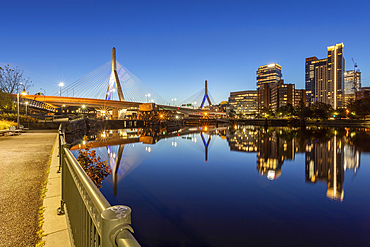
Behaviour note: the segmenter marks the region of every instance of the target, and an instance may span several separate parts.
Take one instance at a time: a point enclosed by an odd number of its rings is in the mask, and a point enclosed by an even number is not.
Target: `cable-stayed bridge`
[[[182,111],[183,112],[198,112],[205,108],[211,110],[213,100],[207,88],[207,81],[205,81],[205,87],[197,93],[184,101],[178,106],[166,101],[157,93],[145,84],[116,60],[116,51],[114,47],[112,50],[112,60],[101,66],[75,82],[64,87],[60,87],[60,90],[52,96],[40,95],[34,95],[22,96],[26,98],[47,103],[57,108],[72,106],[77,107],[81,106],[99,109],[109,109],[118,112],[119,110],[131,108],[140,108],[140,105],[146,104],[148,105],[155,104],[161,109]]]

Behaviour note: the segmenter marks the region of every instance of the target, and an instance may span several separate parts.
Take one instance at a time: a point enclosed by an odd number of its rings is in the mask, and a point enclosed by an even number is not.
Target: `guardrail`
[[[131,226],[131,210],[129,207],[120,205],[112,206],[109,203],[99,190],[90,179],[74,157],[69,149],[69,144],[66,143],[64,134],[62,130],[62,125],[59,126],[59,158],[61,173],[61,184],[62,188],[61,195],[61,206],[58,210],[58,214],[65,214],[69,231],[71,245],[78,247],[95,246],[106,247],[110,246],[127,247],[140,246],[132,234],[133,230]]]

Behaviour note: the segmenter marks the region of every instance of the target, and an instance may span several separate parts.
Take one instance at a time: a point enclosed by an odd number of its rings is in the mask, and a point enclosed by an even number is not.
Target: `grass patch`
[[[37,234],[40,240],[39,241],[36,245],[36,247],[42,247],[45,245],[45,241],[42,240],[42,237],[46,236],[45,235],[43,230],[42,229],[44,222],[44,214],[45,208],[42,204],[42,206],[40,206],[38,214],[39,214],[38,219],[39,222],[38,225],[40,229],[41,230],[37,231]],[[43,201],[46,195],[47,189],[48,188],[46,188],[49,181],[47,176],[47,179],[42,183],[42,187],[40,193],[40,199],[43,203]],[[50,170],[52,158],[52,156],[55,145],[53,145],[49,159],[47,167],[46,175],[48,176],[50,174]]]

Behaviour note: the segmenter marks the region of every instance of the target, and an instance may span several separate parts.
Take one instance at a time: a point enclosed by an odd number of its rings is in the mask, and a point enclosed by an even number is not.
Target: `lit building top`
[[[257,85],[258,89],[259,89],[261,85],[267,83],[267,84],[278,83],[281,79],[282,78],[281,67],[280,65],[276,63],[271,63],[273,64],[264,65],[259,67],[257,73]]]

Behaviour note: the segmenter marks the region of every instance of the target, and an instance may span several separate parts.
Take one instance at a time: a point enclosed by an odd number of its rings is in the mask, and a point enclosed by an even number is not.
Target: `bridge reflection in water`
[[[167,133],[168,129],[166,128],[154,130],[150,128],[136,129],[118,129],[105,131],[96,136],[91,137],[90,147],[96,150],[97,155],[103,160],[107,161],[112,171],[113,190],[113,194],[117,195],[117,183],[129,174],[135,169],[149,156],[151,152],[156,150],[161,145],[152,145],[163,139],[175,137],[192,135],[192,142],[197,143],[196,136],[200,136],[202,142],[198,142],[204,145],[205,162],[208,160],[208,149],[211,143],[211,135],[221,135],[225,136],[226,127],[219,127],[221,128],[202,126],[204,127],[194,127],[178,129],[175,131]],[[84,145],[79,144],[71,148],[72,151],[84,148]],[[143,146],[135,148],[135,143],[141,143],[146,144],[145,151]],[[176,145],[175,141],[172,145]]]

